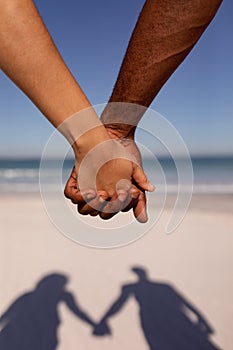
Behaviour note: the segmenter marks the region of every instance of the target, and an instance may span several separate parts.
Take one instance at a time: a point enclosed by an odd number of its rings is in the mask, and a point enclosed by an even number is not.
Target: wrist
[[[107,131],[95,112],[92,108],[86,108],[74,114],[65,120],[58,128],[58,129],[65,137],[72,147],[75,155],[76,159],[80,159],[83,155],[84,157],[87,152],[98,144],[107,140],[110,138]]]
[[[115,138],[126,138],[134,140],[135,131],[138,123],[145,109],[145,108],[132,103],[110,102],[106,106],[101,116],[101,121],[105,126],[111,136]]]
[[[110,138],[107,131],[103,125],[93,128],[85,133],[76,140],[73,142],[72,146],[75,156],[76,159],[80,160],[93,148],[97,145],[110,139]]]
[[[106,123],[105,126],[106,129],[109,135],[112,139],[127,139],[134,140],[134,138],[136,127],[131,125],[126,124],[114,123],[110,124]]]

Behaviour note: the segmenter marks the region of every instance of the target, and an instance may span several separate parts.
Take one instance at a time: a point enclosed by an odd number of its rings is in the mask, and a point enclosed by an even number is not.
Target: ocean
[[[193,193],[200,194],[233,194],[233,158],[192,158],[192,162],[194,178],[193,187]],[[39,177],[40,159],[0,159],[0,193],[38,193],[40,189],[39,184]],[[178,177],[176,168],[173,161],[167,158],[158,159],[160,167],[160,172],[162,171],[166,181],[167,193],[175,193],[177,190]],[[55,160],[49,160],[43,181],[48,191],[56,191],[55,180],[57,178],[59,170],[57,166],[58,162]],[[145,171],[155,184],[158,190],[161,179],[156,180],[156,166],[152,159],[144,159],[144,165]],[[64,187],[67,178],[73,166],[73,159],[66,159],[63,165],[62,183]]]

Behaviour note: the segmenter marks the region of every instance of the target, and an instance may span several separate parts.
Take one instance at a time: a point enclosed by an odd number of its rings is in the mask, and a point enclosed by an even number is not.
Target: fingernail
[[[137,190],[133,190],[129,193],[131,194],[131,198],[136,199],[139,197],[140,192]]]
[[[87,199],[94,199],[96,196],[96,194],[90,193],[89,192],[86,196]]]
[[[100,196],[99,199],[100,202],[103,203],[105,202],[105,198]]]
[[[118,198],[120,202],[124,202],[126,200],[127,194],[128,193],[120,193],[119,195],[118,193]]]
[[[149,181],[148,186],[148,190],[149,192],[153,192],[155,190],[155,186],[151,183]]]
[[[141,223],[146,223],[148,220],[148,216],[146,210],[144,210],[138,215],[137,220]]]

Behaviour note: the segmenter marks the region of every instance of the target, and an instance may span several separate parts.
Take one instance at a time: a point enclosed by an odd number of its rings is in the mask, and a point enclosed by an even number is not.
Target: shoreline
[[[219,212],[229,214],[233,214],[233,194],[204,194],[202,193],[198,194],[194,193],[192,196],[188,211],[189,210],[201,211],[205,210],[208,212]],[[2,192],[0,198],[0,204],[2,200],[3,201],[22,200],[22,198],[25,200],[42,200],[41,194],[38,192],[17,192],[13,193],[13,192],[8,193]],[[176,195],[172,194],[168,194],[166,198],[165,210],[170,210],[174,205],[176,199]],[[221,204],[224,202],[224,205]]]

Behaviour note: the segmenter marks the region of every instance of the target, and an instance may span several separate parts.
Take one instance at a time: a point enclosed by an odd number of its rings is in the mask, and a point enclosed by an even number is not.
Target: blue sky
[[[232,20],[233,4],[231,0],[224,0],[223,4],[215,18],[191,53],[169,80],[153,103],[151,107],[159,112],[169,120],[177,129],[184,139],[192,155],[233,155],[233,48],[232,44],[233,30]],[[80,1],[76,0],[53,0],[47,1],[37,0],[35,2],[56,44],[69,68],[84,90],[92,104],[104,103],[108,100],[116,78],[132,31],[144,0],[117,0],[113,1],[91,0]],[[44,146],[53,128],[29,100],[4,74],[0,71],[0,118],[1,122],[0,135],[0,157],[29,157],[40,156]],[[150,120],[150,129],[156,130],[156,124],[152,125]]]

